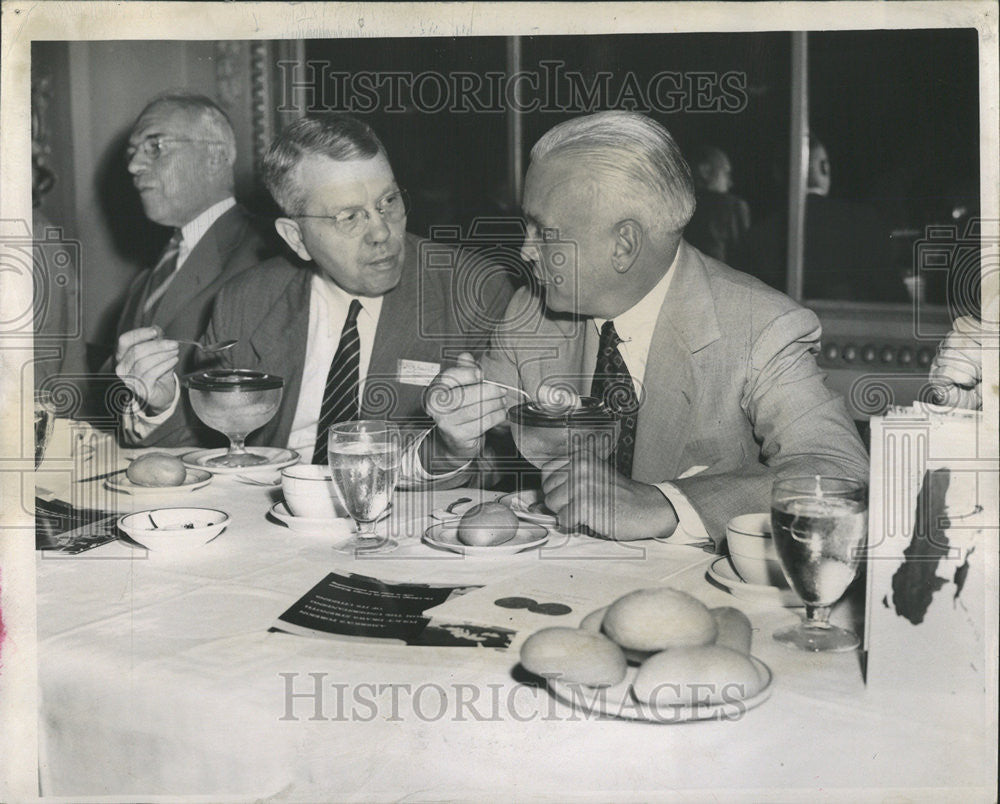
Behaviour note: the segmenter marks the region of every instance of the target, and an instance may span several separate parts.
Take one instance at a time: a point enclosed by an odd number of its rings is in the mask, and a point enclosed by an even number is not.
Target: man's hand
[[[457,365],[441,372],[428,386],[425,396],[425,408],[436,424],[434,437],[424,441],[421,451],[421,462],[428,472],[439,474],[459,467],[478,456],[482,451],[486,432],[506,420],[505,393],[503,389],[483,382],[482,372],[471,354],[464,353],[459,356]]]
[[[150,414],[155,415],[166,409],[172,401],[176,379],[173,371],[179,361],[179,347],[177,342],[164,339],[162,330],[155,326],[132,330],[121,335],[116,346],[116,373]]]
[[[981,408],[982,354],[983,326],[972,317],[963,315],[955,320],[953,330],[941,343],[929,371],[929,382],[933,386],[940,403],[947,406],[974,409]]]
[[[638,482],[619,474],[608,461],[600,459],[593,451],[582,450],[571,453],[569,460],[556,459],[542,465],[542,489],[547,507],[555,513],[562,528],[569,530],[585,526],[593,533],[612,540],[623,541],[652,538],[666,538],[675,531],[678,521],[673,506],[656,486]]]

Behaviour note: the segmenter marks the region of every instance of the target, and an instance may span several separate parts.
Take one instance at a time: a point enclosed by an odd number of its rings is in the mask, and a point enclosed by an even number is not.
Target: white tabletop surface
[[[959,718],[937,696],[877,700],[864,689],[858,653],[805,656],[771,640],[774,629],[794,622],[799,611],[734,598],[705,577],[712,556],[692,546],[644,543],[638,549],[582,537],[555,539],[548,549],[495,559],[469,559],[433,550],[420,542],[429,511],[461,496],[496,498],[498,493],[464,489],[430,495],[397,494],[394,508],[409,537],[389,556],[356,560],[333,551],[327,538],[292,532],[266,514],[281,490],[243,484],[232,476],[215,476],[207,487],[153,504],[216,507],[229,513],[233,521],[218,539],[185,558],[166,562],[116,542],[69,559],[38,553],[38,611],[41,785],[44,795],[196,795],[300,801],[656,799],[801,800],[806,790],[832,800],[879,800],[904,789],[916,800],[938,800],[943,787],[967,801],[991,796],[984,735],[975,716]],[[582,716],[514,673],[518,652],[468,648],[424,648],[306,638],[267,631],[278,616],[329,572],[355,572],[392,581],[491,584],[543,565],[598,573],[638,588],[663,583],[692,593],[709,606],[737,605],[755,627],[753,652],[775,673],[770,700],[732,722],[649,724]],[[113,495],[121,512],[151,507],[150,500]]]

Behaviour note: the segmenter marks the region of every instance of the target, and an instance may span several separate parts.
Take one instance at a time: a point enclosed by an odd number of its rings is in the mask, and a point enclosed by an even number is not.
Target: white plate
[[[756,657],[750,656],[764,684],[762,690],[752,697],[737,701],[687,706],[675,706],[648,704],[637,701],[632,694],[632,683],[638,671],[637,667],[629,667],[624,680],[615,686],[598,688],[577,684],[571,684],[554,679],[548,679],[548,689],[554,697],[586,716],[595,716],[660,723],[678,723],[702,720],[737,720],[746,712],[769,700],[773,678],[770,668]]]
[[[763,602],[768,602],[781,606],[790,608],[803,606],[801,599],[792,589],[766,585],[757,585],[744,582],[735,572],[730,563],[729,558],[724,556],[715,560],[710,566],[707,572],[710,578],[723,586],[734,596],[738,598]]]
[[[300,455],[295,451],[287,449],[271,447],[248,447],[247,451],[268,458],[267,462],[249,466],[233,467],[208,465],[207,461],[226,454],[228,450],[224,448],[198,450],[184,454],[181,458],[184,465],[190,468],[206,470],[214,474],[244,474],[263,469],[279,469],[297,463],[300,459]]]
[[[351,535],[355,530],[355,524],[350,517],[330,519],[299,517],[291,514],[284,501],[279,501],[270,507],[269,513],[295,532],[334,536],[338,537]]]
[[[105,481],[106,487],[111,490],[136,496],[157,496],[165,493],[188,492],[204,487],[211,481],[211,472],[199,469],[186,468],[185,480],[182,484],[175,486],[154,487],[136,485],[123,474],[119,477],[110,478]]]
[[[529,490],[520,492],[510,493],[500,497],[498,501],[508,507],[517,517],[523,521],[554,528],[558,525],[557,517],[550,513],[543,513],[531,508],[543,505],[543,496],[541,490]]]
[[[457,527],[452,523],[440,523],[431,526],[425,532],[423,537],[425,542],[434,547],[473,557],[509,555],[544,545],[548,540],[549,536],[544,527],[530,523],[521,523],[514,538],[501,544],[492,546],[471,546],[461,543],[457,538]]]

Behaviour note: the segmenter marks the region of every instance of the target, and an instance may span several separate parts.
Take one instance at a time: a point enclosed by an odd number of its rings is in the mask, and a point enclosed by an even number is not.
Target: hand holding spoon
[[[202,344],[198,342],[184,339],[172,338],[177,343],[189,344],[208,354],[213,354],[225,351],[236,345],[239,341],[234,339],[230,340],[225,340],[209,344]]]

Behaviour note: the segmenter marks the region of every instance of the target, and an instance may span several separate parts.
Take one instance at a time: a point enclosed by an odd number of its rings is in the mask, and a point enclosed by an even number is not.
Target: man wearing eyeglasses
[[[263,165],[263,179],[284,213],[274,225],[299,262],[277,257],[229,282],[218,296],[205,340],[238,339],[239,343],[217,359],[222,366],[264,371],[285,378],[280,411],[248,442],[297,449],[305,461],[326,462],[326,430],[334,423],[362,417],[429,424],[422,403],[424,388],[445,365],[471,361],[485,348],[491,327],[501,319],[513,291],[512,269],[475,258],[465,250],[421,240],[406,232],[407,196],[398,185],[383,144],[366,124],[346,115],[328,115],[320,119],[302,119],[288,126],[270,148]],[[198,426],[199,422],[172,413],[180,391],[172,370],[176,345],[156,338],[133,368],[136,387],[149,389],[144,397],[147,413],[135,431],[149,444],[217,443],[219,437]]]
[[[233,195],[236,152],[235,134],[225,113],[208,97],[184,92],[171,92],[155,97],[144,109],[133,127],[126,152],[127,166],[147,218],[173,231],[157,265],[139,275],[130,287],[118,325],[119,342],[114,359],[120,375],[134,364],[136,346],[154,335],[195,341],[206,328],[214,299],[224,283],[246,269],[259,263],[265,255],[265,242]],[[190,370],[195,356],[192,347],[184,347],[176,356],[181,371]]]

